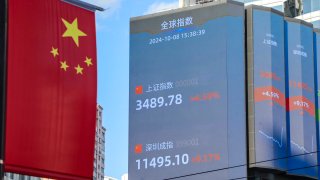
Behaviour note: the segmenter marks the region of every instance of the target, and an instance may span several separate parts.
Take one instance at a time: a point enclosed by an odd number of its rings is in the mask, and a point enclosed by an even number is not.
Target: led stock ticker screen
[[[249,150],[250,167],[259,167],[276,169],[281,170],[286,170],[287,145],[286,116],[285,77],[285,65],[284,42],[284,19],[283,14],[270,8],[258,6],[249,6],[247,9],[247,17],[248,69],[248,76],[249,116],[249,138],[250,152]]]
[[[317,177],[317,133],[316,129],[315,106],[314,66],[313,49],[313,29],[311,24],[288,18],[285,22],[285,31],[286,35],[285,39],[286,51],[287,94],[288,104],[288,110],[287,125],[290,137],[287,142],[289,147],[288,152],[288,173],[296,175],[300,175],[312,177]]]
[[[241,3],[232,2],[222,4],[193,7],[142,17],[131,19],[130,43],[130,75],[129,130],[129,175],[131,180],[154,179],[202,179],[230,179],[246,177],[246,135],[245,80],[244,45],[244,9]]]

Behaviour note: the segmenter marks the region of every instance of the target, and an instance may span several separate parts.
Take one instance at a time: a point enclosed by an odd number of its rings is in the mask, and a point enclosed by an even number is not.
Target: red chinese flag
[[[62,179],[92,179],[95,136],[96,113],[97,63],[96,51],[95,18],[94,12],[59,0],[9,0],[8,33],[7,88],[7,95],[5,153],[5,171],[43,177]]]

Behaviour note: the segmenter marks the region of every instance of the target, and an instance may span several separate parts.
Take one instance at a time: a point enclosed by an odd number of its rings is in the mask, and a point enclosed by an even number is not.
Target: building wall
[[[94,166],[93,179],[96,180],[102,180],[104,179],[105,159],[105,136],[106,130],[102,125],[102,114],[103,108],[99,105],[97,105],[97,109],[96,130],[95,145],[94,162]]]
[[[41,178],[28,176],[24,175],[22,175],[11,173],[5,173],[5,177],[4,180],[41,180]]]

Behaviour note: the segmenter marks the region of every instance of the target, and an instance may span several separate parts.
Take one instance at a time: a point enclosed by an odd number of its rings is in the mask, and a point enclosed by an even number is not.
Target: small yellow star
[[[78,47],[79,47],[79,37],[84,36],[88,36],[78,28],[78,23],[77,18],[74,19],[72,23],[67,22],[66,20],[62,18],[62,20],[64,24],[67,29],[66,30],[62,36],[63,37],[72,37],[73,40]]]
[[[66,62],[67,61],[62,61],[60,62],[61,66],[60,68],[64,70],[65,71],[67,71],[67,67],[68,69],[69,67]]]
[[[84,61],[87,65],[88,67],[93,65],[92,60],[92,59],[88,57],[87,56],[85,61]]]
[[[83,69],[79,64],[78,65],[76,68],[75,66],[76,74],[83,74]]]
[[[58,48],[56,48],[52,47],[52,50],[50,52],[54,57],[55,58],[58,54],[59,56]]]

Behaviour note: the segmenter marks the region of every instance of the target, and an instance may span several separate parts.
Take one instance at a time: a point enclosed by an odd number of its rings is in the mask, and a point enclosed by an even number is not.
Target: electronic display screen
[[[284,159],[287,155],[286,107],[285,84],[284,37],[284,18],[282,14],[270,8],[266,8],[259,6],[251,6],[247,8],[247,38],[249,46],[247,50],[248,56],[248,67],[249,113],[249,126],[250,156],[250,167],[256,167],[269,168],[281,170],[286,170],[287,161]]]
[[[288,173],[296,175],[308,176],[313,177],[317,177],[317,136],[316,129],[315,106],[314,66],[313,49],[313,30],[312,26],[302,21],[291,19],[286,19],[285,24],[286,63],[287,77],[287,89],[288,107],[287,128],[289,132],[288,142]]]
[[[197,179],[210,180],[214,178],[219,180],[241,178],[246,178],[247,165],[246,150],[246,126],[244,36],[244,9],[243,4],[231,1],[227,3],[214,3],[192,7],[131,19],[130,42],[130,77],[129,110],[129,176],[131,180],[186,179]]]

